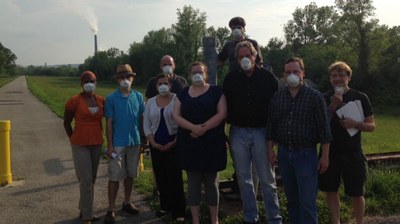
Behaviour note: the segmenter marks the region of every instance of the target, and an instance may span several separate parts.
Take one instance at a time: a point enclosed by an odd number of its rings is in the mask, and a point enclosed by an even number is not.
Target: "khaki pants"
[[[94,193],[94,186],[97,175],[98,166],[101,154],[102,145],[84,146],[71,145],[76,175],[79,181],[80,193],[79,208],[81,211],[83,221],[92,219],[93,215]]]

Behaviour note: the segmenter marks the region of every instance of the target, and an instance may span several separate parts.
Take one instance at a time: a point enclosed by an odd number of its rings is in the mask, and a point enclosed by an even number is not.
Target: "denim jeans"
[[[292,224],[318,224],[318,219],[317,206],[316,202],[317,198],[318,182],[317,178],[318,174],[317,167],[318,163],[318,159],[316,147],[299,149],[297,150],[292,150],[281,145],[278,145],[278,154],[277,156],[279,165],[279,169],[282,179],[287,200],[287,207],[290,219]]]
[[[277,194],[277,190],[274,171],[272,167],[268,161],[267,156],[266,133],[266,128],[245,128],[231,125],[229,137],[230,147],[233,154],[235,168],[239,185],[243,209],[244,221],[249,222],[257,222],[259,218],[255,191],[254,190],[252,175],[252,165],[254,162],[263,194],[266,219],[268,223],[282,223],[282,219],[279,213],[279,204]]]

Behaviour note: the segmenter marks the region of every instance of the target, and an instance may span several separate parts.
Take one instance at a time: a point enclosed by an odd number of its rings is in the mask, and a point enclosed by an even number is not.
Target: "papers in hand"
[[[358,122],[363,122],[365,118],[361,102],[360,100],[355,100],[357,101],[353,101],[349,102],[339,109],[336,112],[339,118],[345,117],[346,118],[350,118]],[[348,128],[347,130],[350,135],[350,136],[354,136],[359,130],[355,128]]]

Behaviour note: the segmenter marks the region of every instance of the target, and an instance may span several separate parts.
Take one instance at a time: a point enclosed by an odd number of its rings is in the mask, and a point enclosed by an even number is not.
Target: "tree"
[[[163,28],[156,31],[150,31],[143,39],[142,43],[132,43],[129,50],[130,64],[135,67],[135,71],[139,74],[137,82],[140,83],[145,83],[149,79],[154,76],[160,73],[159,63],[162,56],[168,54],[174,57],[176,56],[175,42],[173,37],[173,33],[171,28]]]
[[[304,45],[311,44],[325,44],[331,42],[336,38],[335,33],[337,22],[339,18],[333,7],[329,6],[319,7],[313,2],[309,3],[311,4],[305,6],[304,9],[297,8],[293,14],[293,19],[288,22],[284,27],[285,36],[286,42],[292,45],[295,52],[299,49]]]
[[[342,31],[345,38],[350,46],[356,46],[358,54],[358,69],[357,73],[363,76],[363,78],[355,77],[358,82],[360,86],[368,86],[372,84],[372,79],[369,77],[370,73],[370,58],[369,35],[371,31],[376,25],[378,22],[377,20],[373,20],[367,21],[368,18],[374,15],[374,11],[375,9],[372,4],[372,0],[335,0],[335,4],[341,13],[340,21],[344,28]]]
[[[16,66],[15,62],[17,58],[15,54],[9,49],[3,46],[0,41],[0,74],[6,73],[11,74],[13,74],[13,70],[14,70]]]
[[[80,72],[87,70],[93,71],[96,75],[98,80],[111,80],[115,73],[115,69],[118,64],[123,64],[127,63],[128,59],[128,55],[116,48],[111,48],[106,51],[99,51],[93,56],[88,57],[80,67]]]
[[[203,11],[202,14],[198,9],[194,9],[190,6],[184,6],[182,10],[178,9],[177,11],[178,18],[178,22],[172,26],[174,32],[173,36],[175,40],[176,46],[176,51],[179,52],[175,57],[177,64],[177,69],[178,73],[182,74],[187,73],[188,68],[191,63],[199,59],[199,51],[202,45],[202,39],[206,31],[206,15]]]
[[[274,74],[279,78],[281,78],[283,74],[284,64],[285,60],[289,58],[289,57],[293,55],[293,53],[290,48],[290,46],[286,45],[283,40],[279,40],[279,39],[275,37],[270,39],[266,47],[261,47],[261,50],[264,57],[264,63],[267,64],[272,67]]]
[[[230,29],[229,29],[225,27],[218,27],[216,30],[212,25],[211,27],[207,28],[205,37],[206,36],[215,37],[217,41],[217,50],[218,52],[222,50],[223,45],[228,41],[232,39]]]

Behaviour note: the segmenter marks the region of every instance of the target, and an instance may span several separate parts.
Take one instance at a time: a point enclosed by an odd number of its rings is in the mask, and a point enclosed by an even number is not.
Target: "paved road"
[[[55,223],[59,224],[76,223],[82,223],[78,218],[78,199],[79,195],[78,188],[78,183],[75,175],[69,142],[63,128],[62,121],[43,104],[34,97],[27,88],[26,79],[22,76],[0,88],[0,120],[11,120],[11,156],[13,183],[5,187],[0,187],[0,223],[12,224],[17,223]],[[102,160],[99,167],[98,176],[95,188],[95,214],[104,217],[107,207],[107,162]],[[153,224],[162,223],[146,205],[141,199],[141,195],[134,195],[135,203],[144,211],[136,216],[131,216],[123,212],[118,212],[117,223],[144,223]],[[117,204],[121,204],[123,199],[121,190],[117,199]]]

